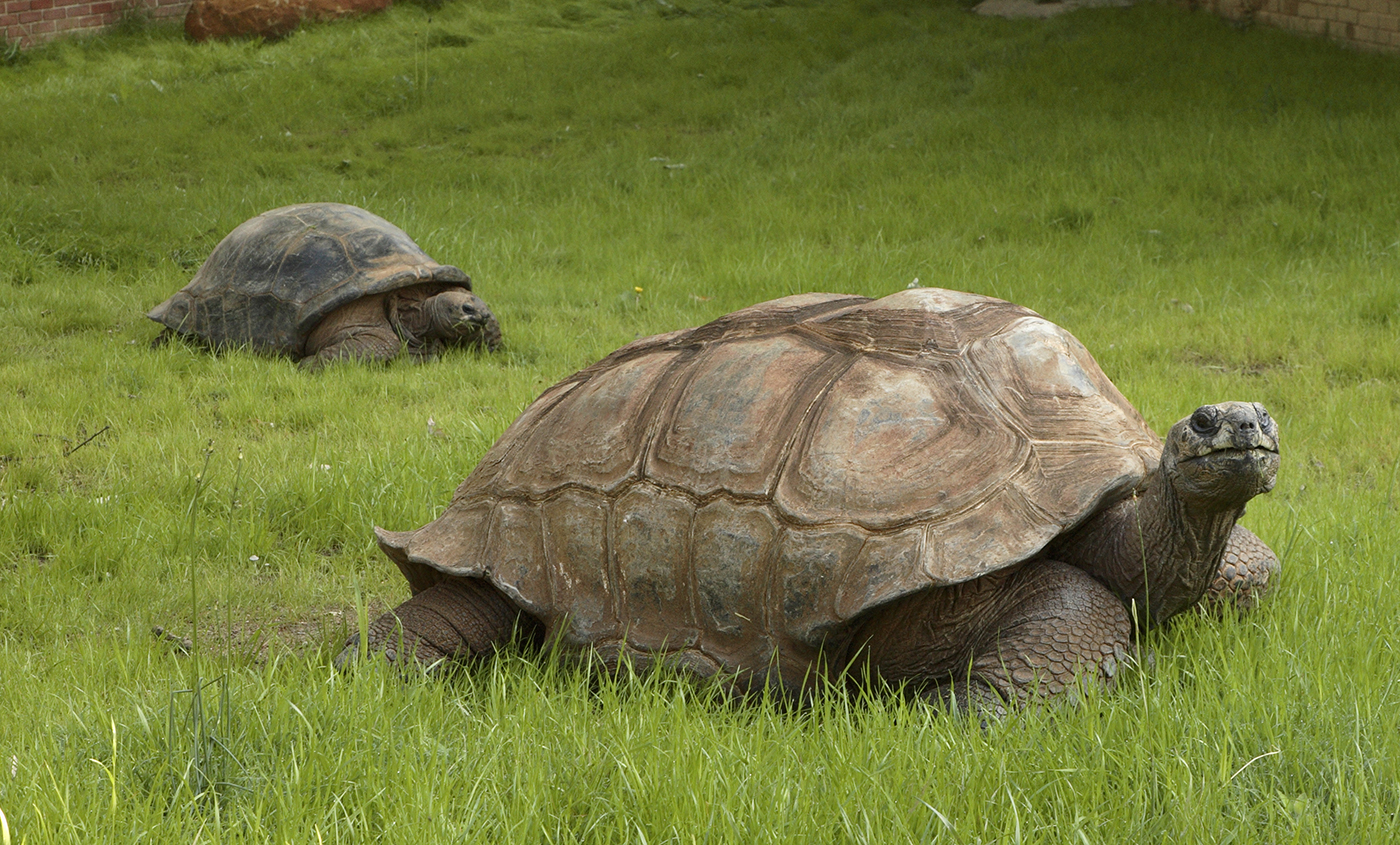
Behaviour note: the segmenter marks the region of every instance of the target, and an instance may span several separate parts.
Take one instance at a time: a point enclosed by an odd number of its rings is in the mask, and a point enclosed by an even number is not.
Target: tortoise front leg
[[[403,344],[389,327],[357,327],[343,332],[331,342],[303,358],[298,363],[303,369],[318,370],[329,364],[346,361],[363,362],[387,362],[398,355]]]
[[[1084,571],[1055,561],[1041,561],[955,586],[923,591],[879,610],[863,628],[870,670],[890,683],[906,683],[925,698],[962,708],[1002,714],[1007,706],[1025,704],[1033,693],[1054,698],[1072,690],[1078,678],[1111,684],[1120,664],[1132,651],[1132,626],[1122,601]]]
[[[421,591],[370,624],[367,634],[368,652],[382,652],[390,662],[399,662],[401,648],[425,666],[431,666],[441,661],[485,656],[512,639],[518,620],[528,619],[494,586],[475,578],[450,578]],[[354,660],[359,653],[359,636],[358,632],[350,637],[335,663],[338,668]]]
[[[362,298],[343,306],[325,317],[308,335],[305,348],[305,356],[298,363],[304,368],[315,370],[332,363],[344,361],[377,362],[388,361],[398,355],[403,345],[386,314],[386,304],[384,294]]]
[[[1244,526],[1235,525],[1228,540],[1217,575],[1208,588],[1203,602],[1209,610],[1232,608],[1242,611],[1252,609],[1270,588],[1270,580],[1281,568],[1278,558],[1266,544]]]

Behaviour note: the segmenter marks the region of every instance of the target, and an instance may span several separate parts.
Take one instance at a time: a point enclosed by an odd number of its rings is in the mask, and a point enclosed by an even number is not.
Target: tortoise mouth
[[[1261,446],[1247,448],[1227,447],[1213,450],[1194,458],[1189,459],[1188,462],[1198,462],[1210,460],[1251,458],[1256,459],[1266,459],[1270,456],[1277,456],[1279,451],[1261,445]]]
[[[1179,471],[1174,481],[1180,491],[1190,498],[1234,506],[1242,505],[1255,496],[1273,488],[1280,458],[1276,449],[1260,445],[1252,447],[1223,447],[1180,462]]]
[[[474,340],[482,336],[487,324],[485,317],[480,315],[474,315],[468,318],[460,318],[451,325],[446,333],[449,340]]]

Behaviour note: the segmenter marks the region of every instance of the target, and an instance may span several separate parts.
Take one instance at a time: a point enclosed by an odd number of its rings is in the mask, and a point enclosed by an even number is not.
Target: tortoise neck
[[[406,347],[413,349],[423,345],[432,328],[433,322],[429,305],[433,300],[392,294],[386,298],[386,313],[392,327]]]
[[[1228,537],[1245,508],[1212,506],[1189,502],[1178,495],[1165,472],[1155,469],[1132,496],[1112,506],[1053,546],[1050,556],[1084,569],[1111,589],[1128,605],[1140,628],[1164,624],[1176,614],[1196,603],[1202,596],[1219,567]]]

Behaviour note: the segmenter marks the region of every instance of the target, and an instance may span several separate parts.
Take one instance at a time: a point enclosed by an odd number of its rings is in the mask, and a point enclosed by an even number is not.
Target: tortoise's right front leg
[[[450,578],[421,591],[370,624],[367,634],[368,652],[382,652],[391,663],[400,660],[399,647],[427,667],[444,660],[485,656],[512,639],[518,621],[529,620],[502,593],[489,583],[476,578]],[[359,653],[359,636],[358,632],[350,637],[334,664],[339,668],[354,660]]]
[[[1110,683],[1123,659],[1133,651],[1132,626],[1122,601],[1084,571],[1056,561],[1040,561],[957,585],[921,591],[876,611],[859,633],[865,644],[866,670],[894,684],[904,683],[926,698],[962,708],[1001,714],[1007,706],[1023,705],[1033,693],[1054,698],[1072,690],[1077,678]]]

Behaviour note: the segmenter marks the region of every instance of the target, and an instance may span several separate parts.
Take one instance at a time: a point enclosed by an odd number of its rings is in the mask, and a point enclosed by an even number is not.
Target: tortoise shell
[[[364,209],[339,203],[308,203],[269,210],[239,225],[219,243],[188,284],[146,316],[181,334],[195,336],[215,347],[246,346],[262,352],[302,357],[308,335],[330,313],[359,298],[423,284],[471,290],[470,278],[459,268],[434,262],[403,230]]]
[[[505,432],[461,485],[443,515],[415,532],[376,532],[417,593],[447,576],[485,577],[565,643],[640,657],[659,652],[706,675],[719,670],[764,674],[776,663],[787,681],[800,680],[821,648],[865,611],[926,587],[964,582],[1026,560],[1091,514],[1127,495],[1159,461],[1161,442],[1073,336],[1024,307],[982,296],[923,287],[877,299],[821,294],[792,296],[735,312],[704,326],[636,341],[545,391]]]

